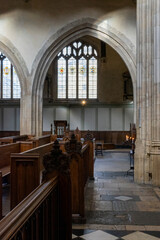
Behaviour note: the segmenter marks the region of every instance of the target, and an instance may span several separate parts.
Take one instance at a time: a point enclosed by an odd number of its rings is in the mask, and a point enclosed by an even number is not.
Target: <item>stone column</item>
[[[159,23],[158,23],[160,15],[159,7],[160,5],[159,0],[138,0],[137,3],[137,136],[135,158],[135,181],[145,183],[152,183],[157,185],[157,178],[155,181],[154,179],[156,175],[154,172],[157,168],[154,162],[154,158],[159,155],[155,146],[155,140],[157,145],[160,139],[160,135],[159,128],[160,130],[159,111],[159,93],[160,95],[158,83],[159,79],[159,55],[160,57],[159,48],[159,41],[160,37],[159,32]]]
[[[20,133],[21,135],[25,134],[30,135],[34,134],[32,130],[33,121],[32,120],[32,105],[31,89],[31,85],[30,78],[27,79],[27,83],[24,88],[25,89],[22,89],[20,104]]]
[[[153,4],[153,56],[153,82],[152,87],[153,91],[152,94],[153,98],[152,109],[152,143],[150,153],[151,162],[152,170],[151,168],[152,174],[152,181],[153,185],[155,185],[160,186],[160,1],[158,0],[154,0],[152,4]]]

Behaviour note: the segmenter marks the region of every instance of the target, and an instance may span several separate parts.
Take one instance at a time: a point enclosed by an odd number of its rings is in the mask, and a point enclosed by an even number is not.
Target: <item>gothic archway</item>
[[[87,35],[92,36],[99,39],[103,41],[112,47],[121,57],[125,63],[128,68],[131,75],[133,84],[134,102],[136,103],[136,55],[135,46],[124,35],[120,33],[115,29],[107,25],[107,29],[100,26],[92,19],[83,19],[83,20],[72,23],[66,26],[51,37],[43,47],[37,56],[35,60],[33,65],[33,69],[36,69],[33,76],[34,80],[33,82],[32,97],[33,106],[32,113],[33,111],[32,128],[32,132],[37,135],[42,135],[42,107],[43,87],[46,75],[49,67],[55,57],[62,48],[71,42],[79,38]],[[136,116],[136,104],[134,106],[134,116]]]

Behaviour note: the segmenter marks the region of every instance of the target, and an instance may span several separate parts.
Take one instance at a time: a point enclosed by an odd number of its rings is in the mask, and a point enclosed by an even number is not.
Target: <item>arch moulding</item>
[[[27,82],[28,80],[29,73],[27,67],[23,58],[18,50],[11,42],[11,41],[2,35],[0,35],[0,50],[11,62],[15,68],[20,82],[21,88],[20,110],[20,132],[23,133],[23,129],[27,126],[29,122],[28,120],[28,116],[26,116],[26,96],[28,100],[31,93],[30,93]]]
[[[134,121],[136,118],[136,48],[130,40],[123,34],[118,31],[107,24],[105,28],[100,26],[99,26],[98,22],[92,19],[83,19],[67,25],[55,34],[47,41],[39,52],[35,60],[33,65],[32,72],[33,81],[32,98],[32,118],[32,133],[38,136],[42,134],[42,119],[43,97],[43,88],[46,75],[49,67],[53,60],[61,49],[71,42],[79,38],[87,35],[92,36],[101,40],[105,42],[113,48],[121,57],[125,63],[131,75],[133,84],[134,100]],[[33,69],[36,69],[35,72]]]

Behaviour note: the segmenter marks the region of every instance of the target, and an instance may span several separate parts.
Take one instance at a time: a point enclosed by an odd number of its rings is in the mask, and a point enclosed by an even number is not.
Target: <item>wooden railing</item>
[[[0,170],[0,221],[2,217],[2,173]]]
[[[55,144],[53,151],[52,150],[53,155],[49,155],[44,158],[44,162],[43,183],[40,185],[33,191],[22,201],[5,217],[0,221],[0,239],[3,240],[68,240],[72,240],[71,207],[71,185],[69,165],[69,160],[56,145]]]
[[[92,150],[93,152],[93,140],[91,143],[91,140],[87,139],[85,144],[82,146],[81,142],[77,142],[75,135],[73,134],[70,141],[65,144],[65,148],[68,155],[70,159],[70,164],[72,193],[72,221],[75,223],[85,223],[86,221],[85,215],[84,194],[85,185],[89,177],[93,179],[93,166],[91,167],[93,163],[93,159],[91,160],[93,157]]]
[[[44,239],[44,240],[55,239],[59,239],[50,236],[56,236],[58,227],[54,222],[58,222],[58,213],[57,211],[59,207],[58,204],[58,180],[56,176],[55,178],[41,185],[36,189],[15,208],[3,219],[1,220],[0,225],[0,240],[17,239],[35,239],[39,240]],[[48,233],[51,235],[47,237]],[[51,213],[53,214],[51,217]]]

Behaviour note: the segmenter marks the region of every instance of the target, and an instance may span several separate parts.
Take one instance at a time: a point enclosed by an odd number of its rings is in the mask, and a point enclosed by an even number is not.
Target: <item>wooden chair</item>
[[[96,143],[95,146],[95,151],[96,157],[98,155],[102,155],[103,157],[103,152],[102,143]]]

